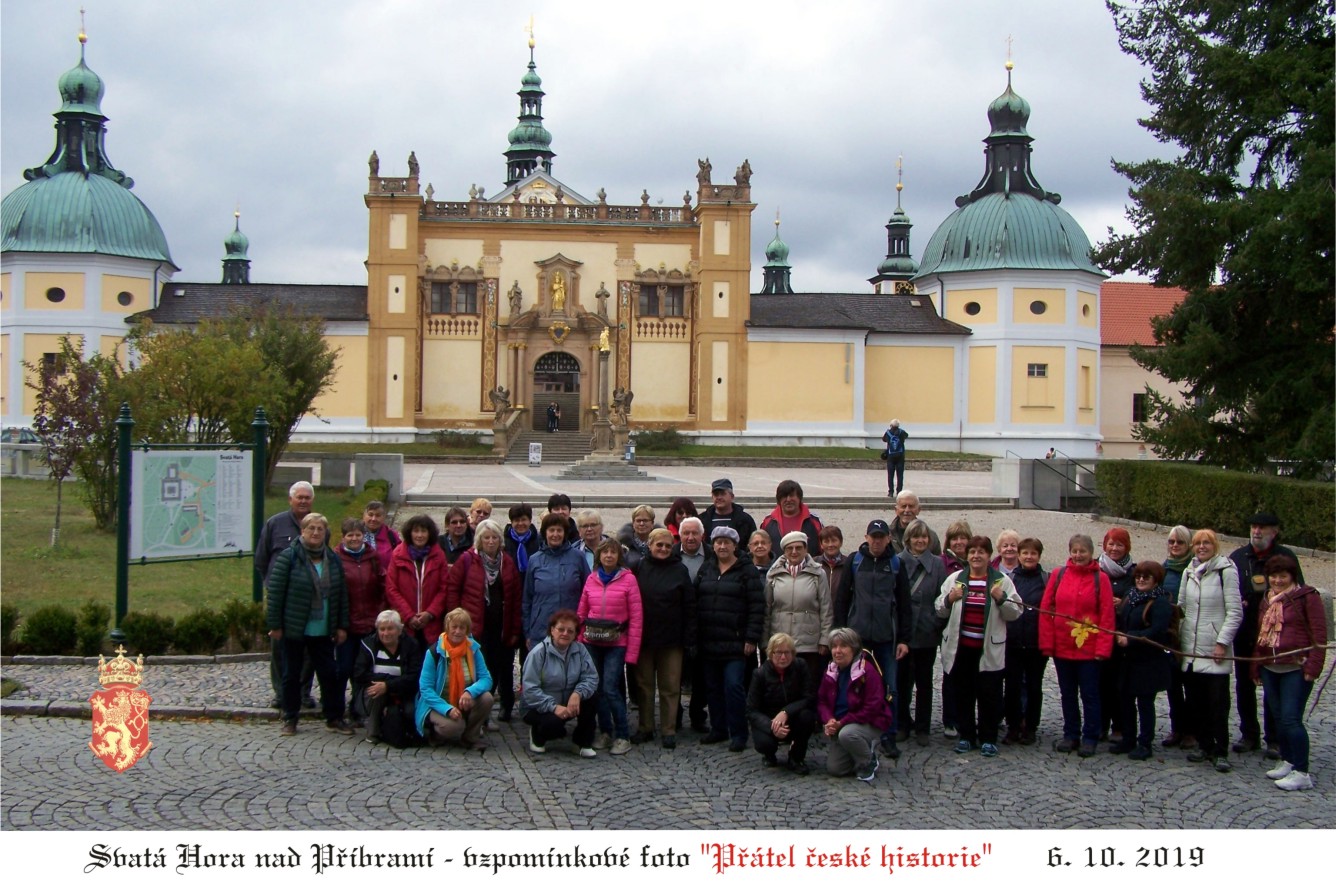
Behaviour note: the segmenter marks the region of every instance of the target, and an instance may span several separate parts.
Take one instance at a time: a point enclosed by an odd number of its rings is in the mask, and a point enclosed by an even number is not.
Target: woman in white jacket
[[[765,573],[766,617],[762,640],[769,640],[773,634],[782,632],[794,638],[797,657],[806,662],[813,680],[820,678],[829,655],[829,638],[833,625],[833,605],[826,574],[809,554],[806,535],[799,530],[784,535],[781,541],[782,557],[774,562]]]
[[[1228,749],[1229,680],[1232,670],[1233,640],[1242,622],[1243,610],[1236,567],[1231,560],[1218,552],[1218,540],[1214,531],[1203,529],[1192,537],[1193,560],[1183,572],[1178,602],[1184,613],[1180,629],[1185,708],[1187,713],[1189,732],[1197,738],[1199,748],[1187,756],[1190,761],[1211,763],[1218,772],[1229,772]]]

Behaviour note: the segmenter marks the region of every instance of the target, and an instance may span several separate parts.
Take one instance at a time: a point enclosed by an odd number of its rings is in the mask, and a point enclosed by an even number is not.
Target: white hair
[[[679,523],[679,534],[690,524],[698,528],[701,533],[704,534],[704,523],[697,517],[684,517]]]
[[[314,487],[309,481],[301,480],[293,483],[289,490],[289,497],[295,497],[299,491],[308,490],[314,496]]]
[[[396,610],[388,609],[379,613],[376,619],[375,625],[378,629],[382,624],[389,623],[397,627],[402,630],[404,626],[400,615]]]

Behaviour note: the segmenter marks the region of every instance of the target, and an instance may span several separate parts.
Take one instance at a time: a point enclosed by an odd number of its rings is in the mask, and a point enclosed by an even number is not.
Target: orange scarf
[[[446,634],[442,633],[440,640],[440,647],[446,656],[448,669],[447,696],[446,701],[452,705],[458,705],[461,696],[475,678],[475,669],[470,637],[466,637],[457,647],[451,645]]]

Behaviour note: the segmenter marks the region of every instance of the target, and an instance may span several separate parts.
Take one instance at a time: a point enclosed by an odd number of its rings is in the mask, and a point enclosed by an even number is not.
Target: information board
[[[198,556],[252,551],[252,453],[246,450],[137,450],[132,453],[132,493],[130,517],[130,559]]]

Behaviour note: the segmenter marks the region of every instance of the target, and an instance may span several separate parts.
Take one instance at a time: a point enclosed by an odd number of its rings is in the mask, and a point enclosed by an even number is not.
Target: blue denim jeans
[[[1101,731],[1100,692],[1100,662],[1093,660],[1079,660],[1056,658],[1054,660],[1060,689],[1063,718],[1063,738],[1097,744]]]
[[[727,733],[731,741],[745,743],[748,736],[746,721],[746,692],[744,688],[745,667],[746,663],[744,659],[727,660],[705,659],[705,667],[709,709],[711,734]]]
[[[882,673],[884,694],[894,695],[897,689],[897,661],[895,657],[896,642],[865,643],[865,648],[871,651]],[[884,741],[894,742],[896,736],[900,714],[901,706],[897,696],[891,703],[892,720],[890,725],[880,738]]]
[[[597,717],[600,731],[611,734],[616,740],[629,738],[629,731],[627,707],[622,688],[626,647],[590,645],[587,648],[593,659],[599,676],[600,695],[597,700]]]
[[[1280,754],[1283,760],[1292,764],[1296,770],[1307,773],[1309,769],[1309,739],[1303,720],[1303,711],[1314,685],[1312,681],[1303,680],[1302,671],[1275,672],[1264,667],[1260,672],[1264,694],[1265,709],[1275,718]]]

